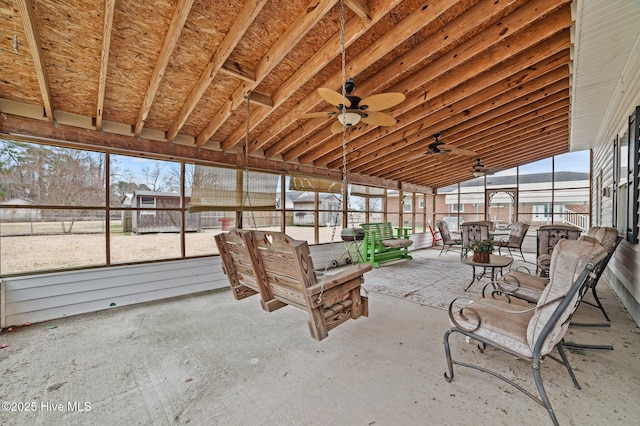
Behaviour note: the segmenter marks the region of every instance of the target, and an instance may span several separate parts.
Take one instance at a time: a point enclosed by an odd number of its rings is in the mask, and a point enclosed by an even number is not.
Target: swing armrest
[[[318,279],[318,283],[311,286],[306,289],[307,294],[312,297],[319,294],[322,290],[326,291],[338,286],[339,286],[363,275],[365,273],[373,269],[371,264],[359,264],[357,265],[352,265],[335,274],[330,275],[324,278],[324,286],[321,278]]]

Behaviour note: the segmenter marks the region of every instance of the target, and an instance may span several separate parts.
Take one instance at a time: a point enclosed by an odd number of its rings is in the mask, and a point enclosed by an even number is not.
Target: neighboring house
[[[147,233],[180,232],[180,212],[168,210],[145,210],[148,209],[161,209],[163,208],[172,209],[180,207],[180,193],[175,193],[148,191],[134,191],[134,193],[125,195],[122,201],[122,206],[136,208],[140,210],[131,210],[123,211],[122,219],[124,232]],[[195,213],[185,212],[185,231],[198,231],[201,229],[200,220],[200,213]],[[189,202],[190,197],[185,197],[186,203]]]
[[[0,220],[7,221],[17,222],[39,220],[41,217],[41,211],[38,209],[26,209],[4,208],[3,205],[14,205],[27,206],[36,204],[33,201],[23,197],[16,197],[14,198],[0,202]]]
[[[294,225],[314,225],[315,221],[315,192],[304,192],[297,197],[293,202],[294,213],[293,222]],[[318,206],[319,224],[324,225],[333,226],[337,219],[340,224],[341,200],[333,194],[319,193]]]
[[[516,186],[515,176],[488,176],[486,184],[487,197],[491,197],[486,218],[504,226],[519,220],[529,223],[535,227],[552,223],[570,223],[586,230],[589,225],[589,210],[590,184],[589,173],[559,171],[552,177],[552,173],[524,174],[519,176],[519,182]],[[458,203],[457,185],[438,190],[440,196],[436,198],[436,212],[447,213],[449,228],[457,229],[458,215],[461,222],[485,219],[486,200],[483,186],[478,187],[477,181],[471,180],[460,184],[461,197]]]

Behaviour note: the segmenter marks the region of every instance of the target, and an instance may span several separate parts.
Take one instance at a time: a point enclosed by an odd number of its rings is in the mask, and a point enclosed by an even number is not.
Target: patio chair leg
[[[576,377],[572,369],[563,346],[565,342],[562,342],[557,345],[556,346],[561,358],[564,365],[572,379],[575,388],[579,390],[581,389],[581,387],[578,382]]]
[[[453,360],[452,360],[450,347],[449,340],[449,336],[454,330],[450,329],[445,332],[444,337],[444,345],[447,364],[448,370],[448,374],[446,371],[444,374],[445,379],[450,383],[453,379],[454,375],[453,368]]]
[[[595,284],[591,287],[592,293],[592,294],[596,302],[597,306],[602,312],[607,321],[609,322],[611,321],[606,312],[597,294]]]
[[[532,367],[533,367],[534,380],[542,401],[554,425],[558,426],[559,424],[549,400],[543,385],[542,380],[539,369],[540,368],[539,359],[534,360]]]

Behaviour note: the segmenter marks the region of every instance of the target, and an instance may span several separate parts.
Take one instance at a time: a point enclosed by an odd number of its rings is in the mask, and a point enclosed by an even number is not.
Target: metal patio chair
[[[550,264],[550,280],[535,307],[530,307],[523,302],[511,299],[502,295],[493,294],[492,297],[482,298],[460,306],[461,297],[451,302],[449,309],[449,316],[452,327],[444,334],[444,346],[448,369],[445,375],[446,381],[452,381],[454,377],[453,365],[460,365],[488,373],[510,384],[541,405],[545,407],[554,425],[558,422],[544,387],[540,372],[542,357],[548,357],[564,365],[578,390],[580,387],[574,374],[563,347],[563,340],[572,316],[588,288],[588,277],[592,270],[607,255],[602,245],[584,241],[575,241],[567,240],[559,242],[553,253]],[[531,363],[534,379],[539,395],[537,396],[519,384],[495,371],[490,370],[480,365],[457,361],[452,358],[449,338],[452,333],[458,333],[480,342],[479,347],[482,353],[487,345]],[[560,357],[550,354],[555,347]]]
[[[456,238],[452,237],[448,226],[447,222],[443,220],[437,220],[436,224],[441,236],[443,245],[441,250],[439,256],[444,253],[446,254],[450,248],[457,247],[462,248],[462,242],[460,238]]]

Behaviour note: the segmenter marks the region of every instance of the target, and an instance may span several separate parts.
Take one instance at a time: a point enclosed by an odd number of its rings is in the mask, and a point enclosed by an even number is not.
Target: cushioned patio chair
[[[498,249],[499,254],[502,254],[501,251],[503,248],[507,249],[510,256],[513,257],[513,253],[512,250],[519,253],[524,262],[525,259],[521,248],[525,237],[530,225],[523,222],[515,222],[512,226],[508,237],[503,238],[496,242]]]
[[[538,273],[542,276],[547,276],[548,273],[551,254],[557,242],[563,239],[577,240],[582,233],[581,229],[572,225],[560,224],[555,224],[551,225],[544,225],[539,228],[537,232],[537,256],[536,260]]]
[[[589,285],[594,299],[593,303],[586,300],[583,303],[599,308],[607,321],[611,321],[610,320],[597,294],[596,286],[609,261],[613,255],[622,238],[618,233],[617,229],[612,227],[592,227],[588,230],[587,235],[580,236],[578,240],[601,244],[607,253],[606,258],[598,266],[594,272],[594,276],[589,280]],[[511,270],[495,283],[499,288],[510,295],[536,304],[545,287],[549,281],[548,278],[536,276],[521,270]]]
[[[488,298],[484,298],[460,305],[460,299],[455,299],[449,306],[449,316],[452,327],[444,334],[444,346],[448,370],[445,374],[446,381],[452,381],[454,377],[453,365],[460,365],[488,373],[510,384],[541,405],[545,407],[554,425],[559,424],[543,385],[540,370],[542,357],[547,357],[564,365],[568,372],[576,388],[580,388],[562,345],[571,318],[584,294],[588,289],[587,279],[592,269],[605,257],[606,253],[602,245],[584,241],[573,241],[568,240],[559,242],[552,255],[550,266],[550,280],[535,307],[529,307],[523,302],[498,295]],[[524,387],[499,373],[488,369],[480,365],[454,360],[452,356],[449,339],[452,333],[458,333],[480,342],[479,348],[483,351],[487,345],[530,363],[539,396],[535,395]],[[554,347],[561,358],[551,355]]]
[[[444,253],[446,254],[450,248],[456,247],[460,248],[463,246],[461,245],[462,241],[461,238],[456,238],[452,237],[448,226],[447,222],[443,220],[438,220],[440,221],[436,221],[436,225],[440,233],[443,245],[441,250],[439,256]]]
[[[493,226],[493,222],[482,221],[477,222],[466,222],[460,225],[461,227],[462,243],[461,258],[466,257],[468,251],[469,243],[474,240],[483,240],[491,238],[490,232]]]

